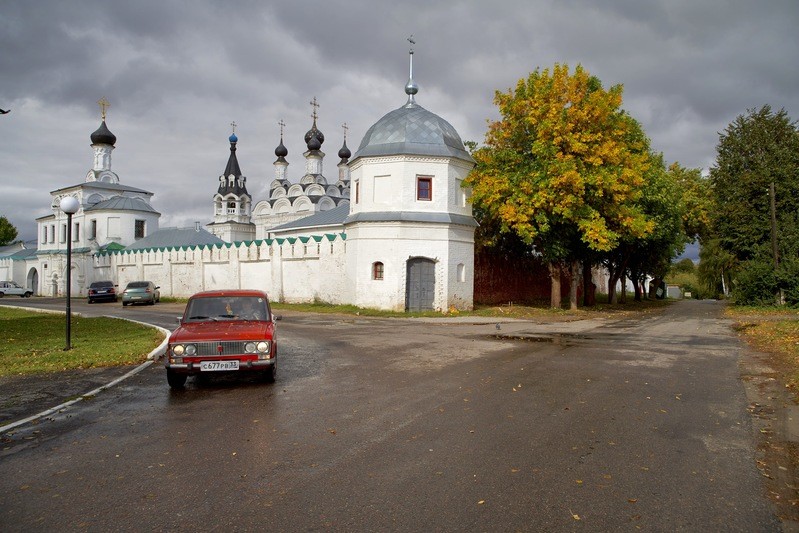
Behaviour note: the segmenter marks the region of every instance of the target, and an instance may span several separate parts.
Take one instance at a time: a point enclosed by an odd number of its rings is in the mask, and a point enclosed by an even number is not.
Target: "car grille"
[[[246,342],[240,341],[224,341],[220,342],[203,342],[193,343],[196,347],[197,351],[196,356],[227,356],[243,354],[245,353],[244,346]],[[219,351],[220,344],[222,347],[222,352]]]

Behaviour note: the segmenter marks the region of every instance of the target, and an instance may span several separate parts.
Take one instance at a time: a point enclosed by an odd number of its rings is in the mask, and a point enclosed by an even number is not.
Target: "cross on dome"
[[[412,35],[407,39],[411,45],[409,52],[409,79],[405,87],[405,91],[408,96],[408,100],[405,106],[415,105],[414,95],[417,94],[419,89],[417,84],[413,81],[413,56],[414,52],[413,47],[416,43]]]
[[[317,108],[321,107],[320,106],[317,102],[317,100],[315,96],[310,103],[311,104],[313,109],[312,116],[315,124],[318,117],[317,112]]]
[[[103,122],[106,118],[106,111],[109,106],[110,108],[110,104],[105,97],[102,97],[97,103],[99,104],[101,112]]]

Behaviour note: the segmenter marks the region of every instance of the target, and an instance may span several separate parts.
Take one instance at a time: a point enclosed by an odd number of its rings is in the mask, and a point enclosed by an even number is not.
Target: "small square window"
[[[384,264],[381,262],[374,262],[373,265],[373,273],[372,280],[384,280]]]
[[[135,233],[134,238],[136,239],[140,239],[144,237],[145,235],[145,221],[143,220],[135,220]]]
[[[417,200],[424,201],[432,201],[432,177],[417,177]]]

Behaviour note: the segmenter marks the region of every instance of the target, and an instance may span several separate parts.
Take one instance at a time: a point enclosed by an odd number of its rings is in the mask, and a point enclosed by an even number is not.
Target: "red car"
[[[254,290],[217,290],[197,293],[190,298],[179,326],[170,336],[165,361],[168,382],[171,388],[182,388],[190,375],[218,372],[255,371],[263,373],[266,382],[274,382],[276,375],[277,348],[275,322],[279,317],[272,315],[266,292]]]

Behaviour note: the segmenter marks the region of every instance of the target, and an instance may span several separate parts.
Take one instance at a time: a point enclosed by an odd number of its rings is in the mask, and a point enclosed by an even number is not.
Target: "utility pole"
[[[770,205],[771,235],[771,239],[775,274],[777,273],[779,265],[779,255],[777,233],[776,206],[775,182],[772,180],[769,187]],[[782,305],[784,301],[782,289],[779,289],[776,298],[776,305]]]

